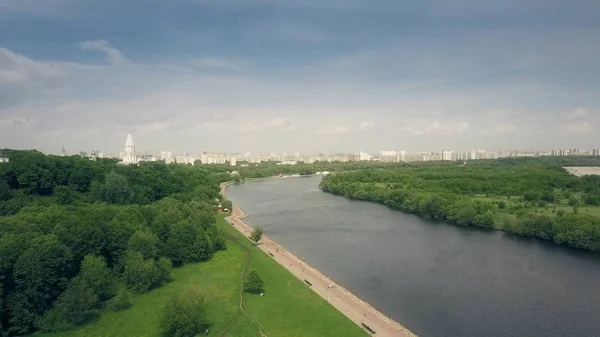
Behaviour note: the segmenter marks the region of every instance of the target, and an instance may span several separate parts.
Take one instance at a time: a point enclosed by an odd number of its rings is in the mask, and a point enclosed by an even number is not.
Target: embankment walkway
[[[264,235],[258,245],[260,249],[271,256],[279,263],[342,313],[372,335],[391,337],[404,336],[417,336],[407,329],[378,311],[367,303],[346,290],[293,254]],[[242,220],[248,216],[240,207],[234,205],[231,216],[227,219],[235,228],[245,236],[249,237],[253,229]],[[226,182],[221,187],[221,194],[226,197]]]

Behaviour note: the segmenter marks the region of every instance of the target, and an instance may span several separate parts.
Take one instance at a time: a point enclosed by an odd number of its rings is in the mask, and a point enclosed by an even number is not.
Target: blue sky
[[[427,0],[414,1],[310,0],[301,1],[249,0],[244,1],[176,0],[172,1],[0,0],[0,147],[33,148],[56,153],[64,143],[70,152],[95,149],[114,154],[121,150],[127,132],[132,132],[138,149],[184,151],[320,152],[391,149],[408,151],[570,147],[600,148],[600,2],[589,0],[531,0],[527,1]]]

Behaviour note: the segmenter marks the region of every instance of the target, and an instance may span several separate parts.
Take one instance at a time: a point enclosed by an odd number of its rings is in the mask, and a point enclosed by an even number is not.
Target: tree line
[[[331,174],[323,179],[320,186],[323,191],[353,199],[377,202],[397,210],[462,225],[497,229],[525,236],[532,236],[579,248],[600,251],[600,216],[578,211],[584,207],[598,207],[600,198],[600,176],[574,177],[558,165],[547,160],[521,160],[507,159],[502,160],[447,164],[414,164],[387,169],[357,171]]]
[[[38,331],[63,331],[86,322],[101,310],[121,310],[130,306],[129,292],[143,293],[169,282],[171,269],[187,263],[206,261],[218,250],[225,249],[225,241],[215,224],[215,205],[224,201],[219,193],[219,183],[231,179],[225,168],[197,167],[149,163],[138,166],[117,166],[113,160],[90,161],[82,158],[47,156],[35,151],[19,151],[5,150],[11,161],[0,166],[0,225],[0,335],[22,335]]]

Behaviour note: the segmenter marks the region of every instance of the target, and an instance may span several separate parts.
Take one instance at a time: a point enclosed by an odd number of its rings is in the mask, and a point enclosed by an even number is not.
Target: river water
[[[248,224],[262,226],[268,236],[379,310],[421,336],[600,336],[600,255],[563,247],[537,240],[517,237],[498,232],[467,228],[429,221],[372,203],[350,200],[321,192],[318,188],[320,176],[247,183],[228,187],[227,196],[249,214]]]

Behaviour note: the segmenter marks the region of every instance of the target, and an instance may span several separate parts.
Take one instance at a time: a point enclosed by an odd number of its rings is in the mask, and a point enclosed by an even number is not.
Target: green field
[[[219,216],[218,225],[229,236],[236,240],[228,240],[228,249],[217,253],[210,261],[204,263],[190,264],[173,270],[173,281],[165,286],[145,294],[132,296],[133,307],[121,312],[104,311],[97,320],[75,330],[63,333],[49,334],[38,334],[38,336],[159,336],[158,323],[162,307],[168,298],[188,287],[194,287],[204,294],[208,309],[209,318],[213,325],[208,336],[261,336],[253,321],[257,323],[266,336],[366,336],[362,330],[256,247]],[[252,320],[239,311],[240,293],[240,278],[247,253],[250,257],[247,270],[257,270],[265,282],[265,296],[246,295],[246,310]]]

